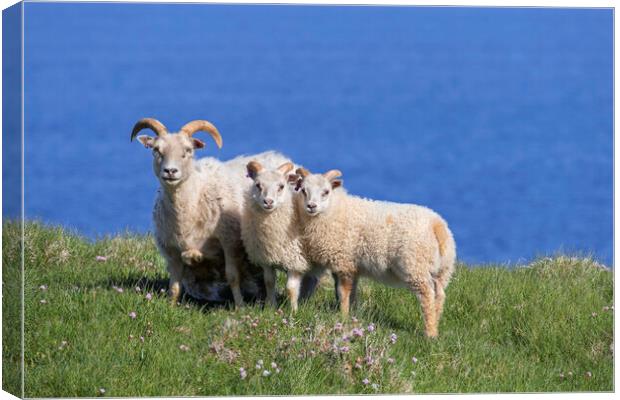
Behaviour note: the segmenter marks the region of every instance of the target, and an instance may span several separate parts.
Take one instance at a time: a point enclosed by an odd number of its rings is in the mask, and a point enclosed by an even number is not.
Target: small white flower
[[[271,375],[271,372],[268,370],[264,370],[262,374],[263,377],[267,377]]]
[[[397,336],[395,333],[392,333],[390,336],[390,342],[393,344],[397,343],[396,342],[398,337]]]
[[[43,285],[39,286],[39,289],[43,291],[47,290],[48,288],[48,286],[46,285]]]

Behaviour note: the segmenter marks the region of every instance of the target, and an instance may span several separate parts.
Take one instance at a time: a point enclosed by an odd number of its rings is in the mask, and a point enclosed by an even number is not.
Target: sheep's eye
[[[281,191],[284,189],[284,185],[282,184],[280,184],[278,188],[280,192]]]
[[[302,188],[301,191],[304,196],[308,195],[307,194],[305,188]]]
[[[158,148],[154,148],[153,150],[153,154],[154,156],[159,158],[160,156],[161,158],[161,153],[159,149]]]
[[[322,192],[323,197],[327,196],[329,193],[329,189],[328,191],[327,189]]]
[[[258,190],[262,190],[262,185],[260,183],[256,183],[256,185],[255,185]]]

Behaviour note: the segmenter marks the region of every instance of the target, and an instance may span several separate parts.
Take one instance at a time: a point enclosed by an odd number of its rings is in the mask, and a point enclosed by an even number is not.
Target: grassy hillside
[[[26,397],[95,396],[148,396],[355,393],[410,393],[548,391],[613,391],[613,275],[591,261],[566,258],[542,259],[525,268],[459,266],[447,291],[446,307],[438,340],[426,340],[417,300],[410,292],[362,281],[358,305],[351,319],[343,320],[338,314],[331,284],[322,286],[310,301],[301,305],[299,314],[291,316],[285,303],[279,311],[253,304],[237,312],[225,306],[203,307],[190,301],[173,308],[160,291],[167,284],[164,267],[150,236],[125,236],[90,242],[59,229],[32,223],[26,225],[25,278],[25,393]],[[19,295],[20,236],[18,224],[3,224],[4,342],[4,389],[19,393],[19,375],[15,370],[19,356],[19,328],[17,303],[7,296]]]

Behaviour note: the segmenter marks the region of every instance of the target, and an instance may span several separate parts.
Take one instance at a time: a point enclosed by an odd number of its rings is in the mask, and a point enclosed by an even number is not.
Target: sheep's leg
[[[336,300],[338,304],[340,304],[339,287],[339,280],[337,274],[333,273],[332,272],[332,276],[334,280],[334,285]]]
[[[445,297],[445,293],[444,288],[441,282],[434,280],[435,296],[435,309],[437,325],[438,325],[442,314],[444,305]]]
[[[416,280],[410,283],[411,288],[419,299],[421,305],[425,326],[425,333],[427,337],[433,338],[438,336],[437,316],[435,302],[435,292],[432,281],[430,280]]]
[[[243,263],[243,259],[239,252],[229,248],[224,248],[225,264],[225,272],[227,281],[230,286],[232,293],[236,309],[242,307],[244,302],[240,287],[241,279],[241,270]]]
[[[183,269],[184,267],[182,263],[170,260],[168,260],[167,268],[170,276],[169,283],[169,291],[170,301],[172,305],[176,305],[179,300],[181,292],[181,282],[183,274]]]
[[[340,275],[338,278],[338,282],[337,287],[338,297],[340,301],[340,311],[343,316],[348,316],[350,307],[351,294],[353,289],[354,283],[354,279],[348,276]]]
[[[301,299],[309,299],[315,291],[319,281],[318,277],[311,272],[304,275],[301,283],[300,296]]]
[[[265,285],[266,293],[266,304],[275,307],[276,305],[276,292],[275,288],[276,280],[276,275],[274,270],[272,266],[263,267],[263,276]]]
[[[353,279],[351,292],[350,295],[350,303],[351,307],[355,307],[357,302],[357,290],[359,278],[360,277],[356,276]]]
[[[303,275],[301,273],[294,271],[288,271],[287,276],[287,281],[286,285],[288,296],[291,306],[293,312],[296,312],[298,308],[298,302],[301,283]]]

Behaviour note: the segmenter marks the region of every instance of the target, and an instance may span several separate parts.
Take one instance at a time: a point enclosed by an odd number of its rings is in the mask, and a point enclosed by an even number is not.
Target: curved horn
[[[332,180],[341,176],[342,176],[342,172],[338,170],[334,169],[335,170],[331,170],[323,174],[325,178],[329,179],[327,180]]]
[[[182,133],[190,137],[195,133],[199,131],[206,131],[213,137],[219,149],[222,147],[222,139],[220,134],[217,129],[213,124],[208,121],[204,120],[194,120],[184,125],[181,129],[179,133]]]
[[[151,118],[143,118],[136,123],[133,128],[130,141],[132,141],[140,131],[147,128],[153,130],[157,136],[165,136],[167,133],[167,129],[162,123],[155,119]]]
[[[295,173],[303,178],[304,178],[311,174],[310,173],[308,170],[302,167],[300,167],[296,169]]]

